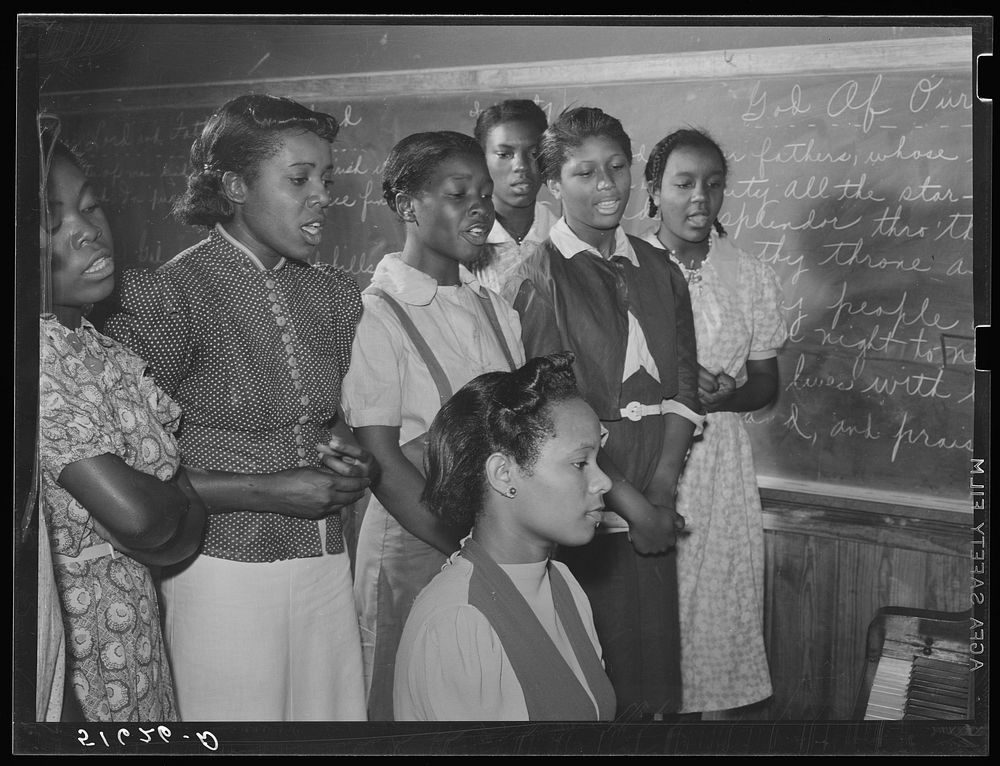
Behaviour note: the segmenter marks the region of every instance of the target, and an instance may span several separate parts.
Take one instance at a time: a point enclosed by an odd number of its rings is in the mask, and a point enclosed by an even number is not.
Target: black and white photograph
[[[12,577],[12,754],[17,755],[988,755],[993,16],[173,15],[169,14],[17,14]]]

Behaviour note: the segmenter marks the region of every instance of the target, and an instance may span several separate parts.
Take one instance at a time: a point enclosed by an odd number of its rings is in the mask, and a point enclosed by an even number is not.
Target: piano
[[[970,637],[971,609],[963,612],[946,612],[885,606],[878,611],[868,628],[865,665],[853,715],[855,720],[967,720],[973,718],[974,687],[971,668]]]

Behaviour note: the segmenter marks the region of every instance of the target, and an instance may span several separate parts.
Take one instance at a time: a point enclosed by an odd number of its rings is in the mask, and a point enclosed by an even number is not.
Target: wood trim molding
[[[969,558],[971,563],[973,533],[971,515],[944,511],[908,508],[886,504],[879,507],[858,503],[835,497],[823,497],[779,490],[761,489],[764,531],[847,540],[894,548]]]
[[[793,74],[805,76],[866,71],[888,72],[921,69],[971,69],[973,65],[972,34],[875,41],[740,49],[534,62],[505,65],[378,72],[272,79],[256,79],[41,94],[44,106],[60,114],[176,108],[212,109],[241,91],[275,92],[309,104],[348,99],[365,99],[467,92],[494,92],[508,90],[659,81],[695,81]]]

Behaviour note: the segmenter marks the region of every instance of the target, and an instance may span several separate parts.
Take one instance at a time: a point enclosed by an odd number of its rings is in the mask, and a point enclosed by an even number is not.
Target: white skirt
[[[358,721],[366,718],[360,642],[347,552],[267,563],[245,563],[199,555],[182,571],[163,580],[161,586],[165,623],[164,634],[170,657],[181,721]]]

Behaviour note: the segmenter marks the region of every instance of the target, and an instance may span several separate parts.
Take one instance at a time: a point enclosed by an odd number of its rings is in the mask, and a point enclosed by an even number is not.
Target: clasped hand
[[[652,555],[665,553],[676,545],[677,535],[685,528],[685,521],[684,517],[671,508],[662,505],[650,504],[651,512],[642,519],[630,524],[629,533],[629,538],[635,551],[642,555]]]
[[[278,506],[275,510],[281,514],[310,519],[323,518],[362,498],[366,489],[370,486],[377,464],[370,452],[333,435],[328,443],[315,445],[321,456],[321,466],[289,469],[271,475],[277,484],[273,489],[273,495]]]
[[[724,401],[730,397],[736,389],[736,380],[725,372],[712,373],[705,368],[699,366],[699,389],[698,393],[700,401],[710,407]]]

